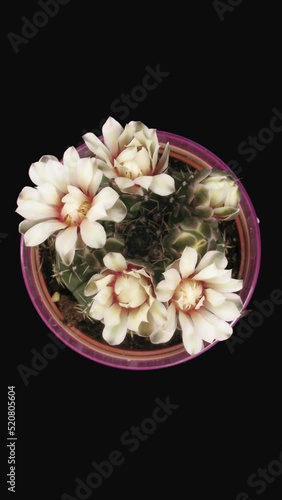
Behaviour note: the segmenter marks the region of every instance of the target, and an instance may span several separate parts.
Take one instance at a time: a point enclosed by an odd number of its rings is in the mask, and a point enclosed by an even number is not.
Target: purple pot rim
[[[220,342],[216,340],[205,346],[203,350],[196,354],[191,355],[184,351],[173,354],[169,353],[167,358],[155,358],[143,360],[137,359],[131,359],[113,356],[109,353],[104,354],[94,350],[70,336],[62,326],[58,324],[54,317],[55,326],[50,323],[50,312],[46,307],[36,286],[35,281],[26,267],[31,268],[31,254],[32,248],[26,247],[23,236],[21,236],[20,243],[20,260],[23,278],[28,294],[35,309],[43,321],[57,338],[77,353],[91,360],[112,368],[141,371],[148,370],[153,370],[175,366],[198,357],[208,351]],[[254,233],[252,239],[256,244],[256,248],[257,252],[251,281],[246,298],[243,302],[243,310],[246,308],[253,294],[259,275],[261,260],[261,238],[257,215],[251,200],[244,186],[231,169],[215,154],[200,144],[190,139],[174,133],[157,130],[158,138],[165,137],[171,140],[171,145],[175,141],[179,141],[185,144],[194,153],[198,153],[199,158],[211,160],[222,169],[232,174],[241,191],[244,202],[251,218],[253,225]],[[76,148],[78,152],[87,149],[87,145],[83,144]],[[232,322],[233,328],[240,318]],[[177,147],[182,148],[178,144]]]

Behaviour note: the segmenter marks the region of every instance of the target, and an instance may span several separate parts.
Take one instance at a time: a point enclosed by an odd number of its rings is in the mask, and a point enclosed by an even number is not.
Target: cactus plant
[[[55,157],[45,156],[31,167],[30,175],[37,188],[24,188],[18,199],[18,213],[27,219],[20,224],[20,231],[24,236],[26,245],[50,250],[52,266],[52,277],[57,286],[54,292],[67,291],[83,317],[104,326],[105,338],[116,344],[115,339],[124,339],[126,323],[131,337],[143,337],[145,342],[166,343],[174,332],[179,342],[179,332],[185,323],[188,330],[191,326],[187,311],[199,309],[190,317],[200,324],[209,324],[210,335],[202,338],[217,338],[213,324],[214,320],[212,311],[219,311],[218,328],[230,333],[230,327],[223,326],[224,317],[228,323],[239,316],[241,304],[240,299],[233,292],[239,290],[241,285],[236,282],[236,272],[231,275],[230,264],[238,270],[238,242],[230,244],[230,238],[226,236],[229,228],[236,233],[234,221],[240,212],[240,191],[234,178],[224,172],[201,166],[196,167],[192,162],[181,160],[171,154],[168,142],[161,151],[155,131],[138,122],[130,122],[124,129],[111,117],[105,125],[103,142],[92,134],[86,134],[85,141],[89,150],[89,156],[79,158],[73,147],[65,152],[63,162],[59,162]],[[181,310],[179,324],[177,314],[171,315],[172,306],[178,308],[178,296],[186,304],[193,290],[198,290],[200,299],[192,298],[191,306]],[[169,286],[172,279],[171,290],[176,290],[172,298],[165,300],[166,294],[162,287]],[[228,315],[214,303],[227,300]],[[217,286],[230,291],[229,296],[217,295]],[[196,285],[193,270],[206,277]],[[130,285],[138,297],[130,298]],[[60,297],[58,293],[54,298],[60,309]],[[187,280],[185,265],[191,272]],[[186,258],[192,260],[191,266],[185,262]],[[195,346],[202,346],[202,341],[196,341]],[[207,289],[206,296],[200,294]],[[156,297],[159,289],[161,298]],[[200,309],[205,303],[205,310]]]

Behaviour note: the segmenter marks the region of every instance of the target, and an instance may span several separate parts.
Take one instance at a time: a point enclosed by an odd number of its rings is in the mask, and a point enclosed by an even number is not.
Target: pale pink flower
[[[38,246],[54,233],[56,234],[55,247],[64,264],[69,265],[73,260],[76,248],[85,245],[95,249],[103,247],[106,242],[106,233],[104,227],[99,221],[110,221],[121,222],[126,215],[127,211],[117,192],[109,186],[99,190],[103,174],[97,167],[95,159],[91,158],[80,158],[78,152],[74,147],[69,147],[64,154],[62,162],[52,156],[44,156],[37,162],[32,164],[29,170],[29,176],[36,187],[24,187],[17,200],[18,207],[16,211],[26,219],[20,223],[19,230],[23,234],[26,246]]]
[[[150,340],[154,343],[168,342],[173,335],[177,326],[182,332],[183,343],[188,353],[193,354],[199,353],[204,347],[203,341],[210,343],[216,340],[226,340],[234,332],[230,323],[239,317],[242,309],[242,301],[239,295],[235,293],[241,289],[243,284],[242,280],[232,278],[230,269],[226,270],[227,260],[223,253],[218,251],[208,251],[197,264],[198,256],[196,250],[190,247],[186,247],[183,252],[181,258],[168,268],[163,274],[165,279],[158,283],[156,290],[157,298],[162,302],[166,302],[168,307],[168,316],[166,324],[161,328],[152,333]]]
[[[164,196],[172,194],[175,190],[175,183],[173,177],[163,172],[168,168],[169,150],[169,144],[167,143],[162,155],[159,160],[159,145],[157,134],[155,129],[150,129],[141,122],[132,121],[123,128],[114,118],[109,117],[102,129],[104,143],[93,133],[84,134],[83,138],[88,148],[96,155],[99,167],[106,177],[113,179],[122,192],[143,195],[145,190],[150,190],[159,195]]]
[[[109,344],[114,345],[120,344],[124,339],[128,331],[143,336],[142,329],[143,324],[155,325],[151,327],[153,329],[165,323],[167,318],[165,305],[156,300],[154,287],[150,276],[144,268],[127,262],[121,253],[111,252],[104,257],[105,270],[104,268],[100,274],[93,275],[86,286],[84,292],[86,296],[94,295],[93,301],[90,308],[89,315],[94,319],[100,321],[105,325],[102,333],[103,337]]]

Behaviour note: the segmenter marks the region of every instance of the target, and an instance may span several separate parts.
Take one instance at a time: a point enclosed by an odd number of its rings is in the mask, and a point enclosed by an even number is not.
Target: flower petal
[[[103,259],[103,261],[106,267],[111,270],[118,272],[125,270],[127,267],[127,263],[125,259],[122,254],[115,252],[109,252]]]
[[[214,263],[218,269],[225,269],[227,265],[228,261],[223,252],[220,252],[216,250],[212,250],[214,251],[209,251],[204,255],[195,269],[196,273],[200,272],[200,271]]]
[[[156,288],[156,291],[157,299],[162,302],[166,302],[170,300],[172,297],[174,293],[175,289],[173,288],[171,283],[165,280],[163,280],[159,282]]]
[[[189,247],[185,247],[185,248],[181,256],[179,263],[179,267],[182,278],[187,278],[194,272],[197,262],[198,258],[198,254],[196,250],[193,248]]]
[[[217,277],[220,273],[220,272],[214,263],[212,263],[201,271],[193,276],[194,281],[195,280],[206,281],[212,278],[213,278]]]
[[[231,269],[218,269],[216,274],[217,275],[209,278],[205,278],[205,283],[209,285],[213,288],[215,288],[214,284],[218,285],[217,284],[227,283],[231,281],[232,271]],[[201,272],[205,272],[205,269],[202,271]]]
[[[225,206],[223,207],[215,208],[213,212],[214,217],[219,220],[222,221],[228,221],[232,220],[236,218],[240,212],[240,208],[237,208]]]
[[[105,309],[105,315],[107,311],[107,310],[113,303],[114,299],[112,287],[107,286],[105,287],[104,287],[99,291],[95,297],[94,301],[99,303],[103,305]]]
[[[104,316],[106,310],[104,305],[95,300],[94,300],[89,311],[89,313],[90,317],[99,321],[103,320]]]
[[[175,290],[180,282],[181,281],[181,277],[179,273],[176,269],[172,268],[167,270],[163,273],[163,275],[165,279],[169,284],[169,286],[171,290]]]
[[[119,137],[119,141],[118,139],[119,145],[119,149],[121,150],[127,145],[128,145],[134,136],[134,134],[136,130],[136,122],[135,122],[132,121],[125,125],[125,126],[123,131]]]
[[[104,142],[107,147],[110,151],[113,157],[117,157],[119,148],[118,145],[118,140],[120,136],[123,131],[123,127],[113,118],[109,117],[105,123],[102,128],[103,138],[104,136]]]
[[[129,310],[128,313],[127,325],[128,329],[136,333],[138,333],[140,324],[147,321],[147,316],[149,308],[149,304],[145,303],[138,308]]]
[[[240,312],[234,303],[234,302],[229,301],[227,299],[224,303],[218,306],[212,306],[209,302],[205,301],[205,308],[217,316],[221,319],[225,321],[232,321],[236,319],[240,316]]]
[[[64,165],[62,163],[50,160],[46,165],[45,168],[48,172],[47,177],[47,182],[54,184],[57,189],[58,189],[62,192],[66,192],[66,188],[69,183],[70,185],[70,170]]]
[[[155,327],[155,325],[154,324],[147,321],[142,321],[139,326],[138,331],[136,332],[138,336],[139,336],[147,338],[151,336],[154,331]]]
[[[101,149],[109,158],[111,156],[110,152],[108,149],[98,137],[94,134],[90,132],[85,134],[82,137],[89,150],[96,154],[97,154],[97,150]]]
[[[114,205],[109,209],[106,212],[106,216],[100,219],[103,220],[112,221],[116,222],[120,222],[125,218],[127,213],[127,209],[124,203],[119,199],[118,199]]]
[[[115,180],[115,182],[120,190],[124,192],[124,190],[126,190],[134,186],[134,181],[133,181],[130,179],[123,177],[116,177]]]
[[[203,348],[204,345],[202,339],[196,332],[193,324],[189,316],[180,311],[179,314],[179,322],[181,327],[182,333],[182,340],[185,348],[188,353],[192,355],[199,353]]]
[[[150,186],[151,191],[158,195],[165,196],[172,194],[175,190],[175,181],[170,175],[162,173],[157,175],[153,176],[151,185]]]
[[[118,199],[119,197],[118,193],[113,189],[110,187],[105,187],[95,196],[93,205],[100,204],[106,210],[112,208],[112,207]]]
[[[191,318],[195,331],[198,336],[204,340],[209,343],[213,342],[216,336],[216,334],[215,327],[203,317],[200,310],[199,312],[195,311],[192,311],[191,316]]]
[[[168,142],[165,146],[163,153],[155,169],[155,174],[158,174],[162,172],[167,169],[169,158],[170,146]]]
[[[22,221],[21,221],[18,227],[19,233],[23,235],[31,228],[37,224],[38,224],[44,221],[44,218],[43,220],[31,221],[27,219],[26,219]]]
[[[87,296],[91,296],[91,295],[95,294],[105,287],[113,280],[114,276],[113,274],[106,274],[108,275],[102,274],[96,274],[91,277],[86,286],[84,290],[84,294]]]
[[[234,186],[229,186],[229,189],[227,195],[225,199],[225,205],[228,206],[237,207],[238,204],[240,200],[241,194],[238,186],[234,183]]]
[[[243,280],[230,278],[228,281],[224,282],[212,283],[211,285],[213,289],[219,292],[225,293],[226,292],[236,292],[241,290],[243,286]]]
[[[55,232],[66,227],[66,224],[62,223],[57,220],[49,220],[47,221],[43,221],[35,224],[24,232],[24,240],[26,246],[35,246],[40,244],[48,238]],[[20,229],[23,231],[26,226],[22,225]],[[31,222],[29,221],[23,221],[26,222]]]
[[[177,325],[177,320],[175,307],[172,303],[167,310],[167,318],[166,325],[162,326],[152,333],[150,337],[150,341],[154,344],[164,343],[169,341],[172,337],[176,329]]]
[[[36,185],[47,182],[47,174],[46,163],[41,161],[36,162],[32,163],[29,169],[29,176],[32,182]]]
[[[76,149],[75,147],[71,146],[64,152],[63,159],[63,164],[67,166],[69,168],[75,168],[77,163],[80,158],[79,154]]]
[[[227,300],[232,301],[238,309],[240,311],[241,311],[243,307],[243,303],[241,298],[238,294],[234,293],[225,293],[224,295],[226,299]]]
[[[91,196],[95,196],[95,195],[97,191],[100,186],[103,177],[103,173],[102,171],[98,169],[98,160],[95,160],[95,165],[93,160],[92,167],[92,178],[90,182],[88,187],[88,191]]]
[[[92,178],[93,180],[94,168],[95,160],[92,158],[82,158],[78,160],[76,169],[77,173],[77,180],[79,188],[85,193],[87,193],[91,184]],[[100,175],[99,176],[101,179]]]
[[[160,301],[156,300],[155,299],[149,310],[148,317],[149,322],[152,322],[159,326],[163,326],[166,323],[167,319],[167,310],[165,306]]]
[[[134,161],[139,168],[139,171],[144,174],[144,176],[148,175],[148,174],[152,173],[151,168],[151,163],[149,155],[147,150],[143,147],[137,152],[137,153],[134,159]]]
[[[97,167],[105,176],[106,177],[110,179],[117,177],[117,175],[114,170],[112,165],[108,159],[108,161],[102,160],[96,158],[95,163],[97,166]]]
[[[58,215],[58,208],[40,202],[27,200],[21,200],[16,212],[26,219],[33,220],[56,218]]]
[[[45,203],[49,205],[60,205],[61,201],[61,199],[55,186],[49,183],[43,183],[38,186],[37,189],[40,194],[41,200]]]
[[[141,177],[137,177],[134,182],[135,182],[135,184],[140,186],[147,190],[149,189],[152,182],[153,178],[152,176],[139,176]]]
[[[125,338],[127,331],[127,317],[126,313],[122,312],[120,318],[120,323],[112,327],[109,327],[105,326],[105,327],[102,334],[105,341],[109,343],[111,345],[117,345],[121,343]]]
[[[145,303],[147,298],[147,294],[143,288],[139,286],[138,285],[138,289],[135,294],[135,289],[133,289],[132,297],[131,297],[129,302],[128,303],[128,307],[132,309],[140,307],[141,305]],[[122,292],[120,297],[120,294],[118,297],[121,305],[123,302]],[[136,288],[137,290],[137,285]]]
[[[226,297],[221,293],[217,291],[210,288],[209,288],[205,290],[205,296],[208,302],[213,306],[217,306],[222,304],[226,299]]]
[[[65,152],[63,156],[63,164],[68,168],[69,172],[69,183],[73,185],[78,185],[77,172],[77,163],[79,160],[79,155],[75,147],[69,147]]]
[[[46,182],[52,184],[61,191],[64,192],[66,191],[66,187],[70,182],[69,175],[69,171],[67,167],[58,161],[48,160],[48,163],[38,162],[33,163],[29,169],[29,175],[32,181],[35,184],[39,185]]]
[[[21,191],[18,197],[17,202],[19,205],[22,200],[32,201],[36,201],[41,202],[41,197],[39,192],[37,188],[26,186]]]
[[[118,165],[135,159],[137,152],[137,147],[133,147],[127,147],[121,151],[121,152],[117,157],[115,161],[118,167]]]
[[[43,155],[39,160],[39,162],[47,163],[50,159],[51,160],[59,162],[59,159],[53,155]]]
[[[138,307],[144,303],[148,297],[148,296],[144,288],[140,283],[139,279],[127,274],[125,270],[124,272],[117,277],[114,288],[118,300],[120,305],[127,308],[134,308]]]
[[[86,201],[88,201],[88,199],[86,195],[77,187],[76,186],[68,185],[67,188],[68,192],[62,199],[63,203],[72,204],[74,203],[81,204]]]
[[[104,219],[107,215],[107,213],[105,209],[102,204],[97,203],[90,208],[87,213],[87,218],[90,222],[94,222],[98,220]]]
[[[106,240],[106,233],[104,227],[96,221],[91,222],[88,218],[85,218],[80,225],[81,236],[86,245],[92,248],[98,249],[104,247]]]
[[[201,314],[203,318],[207,320],[208,322],[214,326],[215,330],[215,340],[222,341],[227,339],[232,335],[233,331],[233,330],[230,324],[226,322],[219,318],[215,315],[204,308],[201,309]]]
[[[73,260],[75,252],[75,246],[77,238],[77,226],[72,226],[74,227],[69,227],[65,229],[58,234],[56,238],[55,245],[57,251],[62,261],[66,266],[70,265]]]
[[[118,304],[114,303],[107,309],[105,316],[104,314],[104,322],[107,327],[112,327],[119,324],[122,310],[120,306]]]

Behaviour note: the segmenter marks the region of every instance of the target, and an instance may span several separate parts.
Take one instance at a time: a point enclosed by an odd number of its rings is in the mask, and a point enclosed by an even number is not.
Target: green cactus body
[[[75,258],[70,266],[66,266],[61,260],[58,254],[55,255],[55,261],[53,264],[53,276],[61,286],[68,289],[79,304],[81,311],[86,312],[88,308],[89,298],[84,295],[84,289],[87,282],[93,274],[99,272],[102,266],[101,263],[105,254],[104,250],[95,252],[90,252],[89,249],[85,249],[76,251]]]

